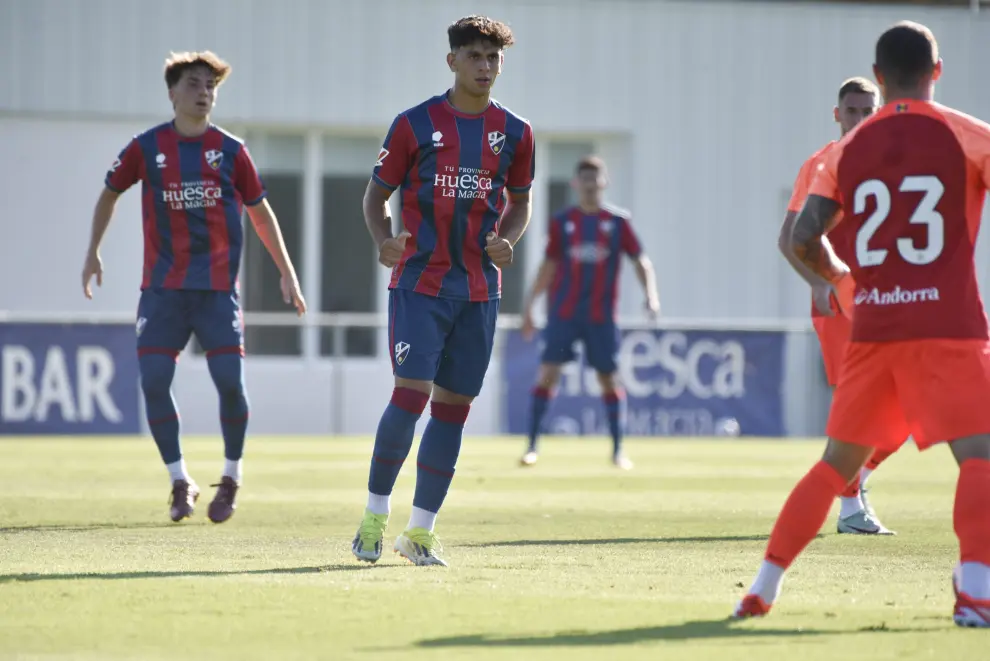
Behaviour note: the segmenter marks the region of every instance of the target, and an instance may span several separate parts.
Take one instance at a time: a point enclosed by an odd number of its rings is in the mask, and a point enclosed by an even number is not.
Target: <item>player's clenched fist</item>
[[[507,240],[501,237],[497,236],[494,232],[490,232],[486,237],[486,251],[494,264],[501,268],[511,264],[513,257],[513,248],[511,243]]]
[[[407,241],[412,235],[407,231],[403,230],[398,236],[386,239],[379,247],[379,262],[385,266],[391,268],[398,264],[405,250]]]

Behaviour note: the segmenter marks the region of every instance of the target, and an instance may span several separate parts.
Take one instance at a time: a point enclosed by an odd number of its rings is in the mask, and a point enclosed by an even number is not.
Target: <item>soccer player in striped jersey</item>
[[[819,340],[828,384],[834,389],[838,382],[843,358],[848,348],[852,325],[850,317],[839,310],[832,286],[809,270],[790,250],[790,237],[795,219],[803,206],[816,174],[839,141],[831,141],[806,160],[798,173],[780,234],[779,248],[790,264],[810,282],[816,283],[812,288],[811,316]],[[880,522],[867,497],[867,481],[871,474],[894,451],[877,449],[858,475],[846,488],[840,496],[840,509],[837,531],[841,534],[869,534],[890,535],[895,534]],[[839,89],[837,105],[834,109],[834,118],[840,129],[840,137],[844,136],[879,108],[880,92],[876,85],[865,78],[856,77],[845,80]],[[849,261],[855,238],[851,230],[852,224],[839,223],[829,232],[829,239],[840,259]]]
[[[194,333],[205,351],[210,373],[218,391],[225,460],[222,476],[207,515],[217,524],[233,516],[242,472],[241,467],[249,410],[243,379],[243,327],[237,281],[243,242],[242,214],[244,206],[258,234],[280,271],[283,298],[303,315],[306,305],[276,218],[254,164],[243,142],[210,122],[218,88],[228,76],[232,67],[209,51],[172,54],[166,61],[164,76],[174,113],[173,119],[132,138],[111,166],[94,211],[91,238],[82,273],[84,295],[92,299],[91,280],[101,286],[103,273],[100,246],[120,195],[141,181],[144,246],[143,274],[136,326],[139,364],[148,424],[172,482],[170,517],[177,522],[192,515],[200,491],[189,474],[180,447],[179,419],[171,389],[178,355]]]
[[[435,520],[452,480],[471,401],[479,394],[491,356],[501,289],[501,268],[512,264],[513,246],[523,235],[531,214],[530,193],[534,172],[534,136],[529,123],[491,98],[491,89],[503,66],[504,50],[515,41],[507,25],[483,16],[467,16],[449,26],[447,65],[455,75],[453,87],[398,115],[387,133],[364,198],[365,221],[378,250],[380,263],[392,269],[389,299],[389,347],[395,381],[391,399],[379,423],[370,468],[367,508],[351,547],[355,557],[373,563],[380,558],[394,483],[411,448],[416,424],[432,397],[431,414],[418,450],[416,487],[411,518],[405,531],[396,538],[393,550],[417,565],[445,565],[434,530]],[[394,237],[387,201],[396,188],[401,190],[401,231]]]
[[[553,392],[560,378],[562,365],[575,359],[574,344],[579,341],[583,344],[587,363],[597,372],[613,444],[612,460],[621,469],[630,469],[633,465],[622,449],[624,391],[616,379],[618,342],[615,311],[622,254],[630,257],[646,296],[646,308],[653,317],[659,313],[660,306],[654,270],[651,261],[643,252],[627,213],[608,206],[602,201],[607,182],[606,165],[599,157],[590,156],[578,162],[574,184],[579,193],[579,204],[562,210],[551,218],[545,257],[523,309],[523,337],[532,338],[534,330],[532,310],[535,299],[548,290],[548,321],[544,333],[545,346],[532,398],[528,449],[520,461],[523,466],[535,464],[538,458],[538,435]]]

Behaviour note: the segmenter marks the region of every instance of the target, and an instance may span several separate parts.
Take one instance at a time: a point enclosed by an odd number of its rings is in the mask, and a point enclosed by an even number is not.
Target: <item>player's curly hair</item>
[[[876,97],[880,95],[879,89],[875,83],[868,79],[863,77],[855,77],[847,79],[843,82],[838,91],[838,101],[841,102],[847,94],[854,93],[870,94]]]
[[[209,50],[199,52],[171,52],[165,61],[164,76],[167,87],[171,89],[181,78],[183,73],[190,68],[201,66],[211,70],[215,78],[215,83],[218,87],[230,74],[232,70],[231,65]]]
[[[471,15],[460,19],[450,25],[447,31],[450,48],[452,52],[464,46],[480,41],[488,41],[502,50],[516,43],[512,31],[508,25],[488,17],[477,15]]]
[[[925,26],[912,21],[902,21],[891,27],[880,36],[876,44],[875,64],[887,83],[902,89],[915,87],[927,76],[931,75],[939,59],[937,42],[931,30]]]

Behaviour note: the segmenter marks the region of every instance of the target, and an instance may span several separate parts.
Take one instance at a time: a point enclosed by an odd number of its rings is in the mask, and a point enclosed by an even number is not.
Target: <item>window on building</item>
[[[322,266],[320,311],[364,313],[378,312],[379,265],[376,252],[364,222],[362,201],[374,161],[380,147],[380,139],[329,136],[323,142],[322,213],[321,268]],[[347,328],[343,334],[343,346],[337,347],[335,338],[341,337],[332,327],[321,330],[320,355],[373,356],[377,354],[377,328]]]
[[[304,272],[302,244],[303,232],[303,191],[304,137],[299,135],[276,135],[254,134],[248,138],[248,145],[267,190],[269,201],[278,219],[287,249],[299,274]],[[245,246],[241,270],[242,304],[247,312],[292,312],[282,299],[280,287],[280,273],[245,215]],[[261,327],[248,324],[245,329],[245,348],[252,355],[297,356],[301,354],[301,327]]]

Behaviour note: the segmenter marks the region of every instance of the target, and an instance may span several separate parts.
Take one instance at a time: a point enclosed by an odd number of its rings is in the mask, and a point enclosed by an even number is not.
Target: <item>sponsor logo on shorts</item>
[[[143,317],[138,317],[136,324],[136,336],[140,337],[147,323],[147,318]]]
[[[940,300],[939,289],[934,287],[909,290],[895,286],[892,290],[882,291],[877,288],[867,289],[862,289],[855,295],[855,305],[878,305],[882,306],[908,304]]]
[[[394,352],[396,364],[401,365],[407,357],[410,347],[409,343],[401,342],[397,342],[394,347]]]

